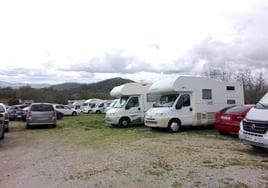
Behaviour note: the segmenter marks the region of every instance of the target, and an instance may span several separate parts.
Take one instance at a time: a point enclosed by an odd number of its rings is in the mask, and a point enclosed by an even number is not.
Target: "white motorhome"
[[[99,103],[103,100],[100,99],[94,98],[93,99],[89,99],[84,102],[82,106],[83,106],[82,108],[82,112],[85,113],[91,113],[92,109],[93,108]]]
[[[243,142],[251,145],[256,148],[260,147],[264,148],[268,148],[268,93],[266,93],[256,105],[256,106],[250,109],[245,118],[240,124],[239,137]]]
[[[68,106],[73,109],[77,111],[77,113],[81,113],[82,112],[82,108],[83,104],[86,100],[68,100]]]
[[[104,113],[107,113],[107,111],[113,108],[114,108],[115,104],[116,105],[119,100],[120,99],[114,99],[110,104],[104,111]]]
[[[97,114],[101,113],[104,113],[106,108],[112,103],[112,100],[104,100],[96,104],[96,106],[91,109],[91,113],[99,113]]]
[[[179,131],[181,126],[186,126],[190,125],[194,126],[201,125],[207,125],[214,124],[215,120],[215,113],[227,106],[238,105],[244,104],[244,100],[243,87],[239,83],[235,83],[218,81],[209,78],[201,77],[180,76],[174,79],[165,79],[157,82],[152,85],[149,90],[150,94],[156,94],[161,95],[159,102],[155,103],[151,109],[147,111],[145,119],[145,125],[154,128],[167,128],[171,132],[175,132]]]
[[[105,119],[106,123],[114,126],[125,127],[129,126],[131,124],[142,124],[144,121],[144,116],[146,111],[153,105],[153,101],[149,101],[147,98],[147,94],[149,90],[150,85],[146,84],[138,83],[129,83],[119,86],[115,87],[110,93],[112,97],[120,98],[119,99],[119,100],[113,108],[107,111]]]

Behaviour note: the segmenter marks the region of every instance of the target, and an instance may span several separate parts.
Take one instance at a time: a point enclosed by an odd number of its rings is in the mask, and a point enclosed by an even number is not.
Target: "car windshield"
[[[118,102],[114,105],[114,108],[123,108],[124,107],[126,103],[129,98],[129,96],[122,96]]]
[[[0,113],[6,112],[5,111],[4,107],[0,105]]]
[[[255,108],[260,109],[268,109],[268,93],[264,95],[261,99],[256,105]]]
[[[46,111],[54,111],[53,106],[51,105],[42,104],[38,105],[32,105],[31,110],[32,111],[37,111],[41,112]]]
[[[161,96],[160,101],[156,103],[155,103],[153,107],[172,107],[177,98],[178,98],[179,94],[172,94],[170,95],[165,95]]]

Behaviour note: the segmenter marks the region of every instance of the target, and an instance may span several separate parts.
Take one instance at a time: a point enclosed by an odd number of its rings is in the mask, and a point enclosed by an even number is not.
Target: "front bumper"
[[[268,149],[268,135],[267,133],[265,134],[252,133],[247,131],[241,130],[239,132],[239,139],[243,142],[247,144],[261,147],[266,148]]]
[[[168,127],[168,123],[170,119],[171,118],[165,117],[145,117],[145,121],[144,122],[146,126],[154,128],[154,127],[157,128],[157,127],[160,128],[166,128]]]
[[[119,119],[122,117],[118,116],[106,116],[105,119],[105,123],[108,124],[113,125],[111,124],[118,125],[119,123]]]

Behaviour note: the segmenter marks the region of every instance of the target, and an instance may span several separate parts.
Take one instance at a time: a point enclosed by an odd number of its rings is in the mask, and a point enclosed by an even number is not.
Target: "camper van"
[[[100,101],[100,102],[96,104],[96,106],[91,109],[91,113],[96,113],[101,114],[99,113],[104,113],[106,108],[112,103],[112,100],[102,100],[104,101]]]
[[[174,79],[165,79],[157,82],[152,85],[149,90],[149,94],[156,94],[160,95],[159,101],[153,105],[151,109],[147,111],[145,118],[145,125],[154,128],[166,128],[171,132],[178,132],[182,126],[212,125],[215,121],[215,113],[227,106],[240,105],[244,104],[243,86],[237,83],[218,81],[209,78],[201,77],[180,76]]]
[[[243,142],[251,145],[256,148],[268,148],[268,93],[266,93],[256,105],[256,106],[250,109],[245,118],[240,124],[239,137]]]
[[[85,113],[91,113],[92,109],[93,108],[99,103],[103,100],[100,99],[94,98],[93,99],[89,99],[84,102],[82,106],[82,112]]]
[[[111,92],[110,93],[112,97],[119,98],[119,100],[112,109],[108,110],[106,114],[105,120],[107,124],[110,124],[114,126],[122,127],[126,127],[130,125],[131,124],[142,124],[144,121],[144,116],[146,111],[153,105],[153,101],[149,101],[147,98],[147,94],[149,90],[150,85],[146,84],[138,83],[128,83],[123,85],[113,88]]]

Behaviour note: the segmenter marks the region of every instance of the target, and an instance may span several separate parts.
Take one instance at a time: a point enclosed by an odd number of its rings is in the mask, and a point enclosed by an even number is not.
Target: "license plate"
[[[228,116],[221,116],[221,119],[228,120],[232,119]]]
[[[246,140],[258,143],[262,143],[260,139],[257,137],[245,135],[245,138]]]

